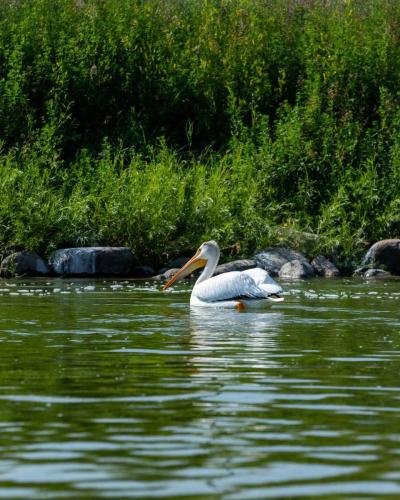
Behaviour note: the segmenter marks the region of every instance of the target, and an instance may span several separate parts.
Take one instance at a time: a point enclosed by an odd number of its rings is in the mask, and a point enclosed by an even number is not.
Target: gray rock
[[[325,257],[320,255],[315,257],[311,263],[311,264],[315,271],[318,275],[329,278],[330,277],[337,277],[340,275],[340,271],[336,267],[334,264]]]
[[[224,264],[218,265],[215,270],[214,275],[218,275],[224,273],[232,271],[242,271],[253,268],[257,267],[256,261],[249,259],[244,259],[242,260],[238,260],[229,262]]]
[[[375,265],[384,266],[387,270],[393,274],[400,274],[400,239],[386,239],[377,242],[370,247],[363,260],[361,265]]]
[[[178,272],[180,268],[173,268],[169,269],[162,274],[163,279],[169,280],[171,278]]]
[[[363,266],[358,268],[353,272],[353,276],[364,276],[365,272],[370,269],[368,266]]]
[[[92,276],[125,276],[130,275],[135,265],[137,265],[137,259],[129,248],[123,247],[79,247],[77,248],[68,248],[55,251],[50,258],[50,264],[55,273],[59,275]]]
[[[157,281],[166,281],[173,277],[179,270],[181,268],[170,268],[172,269],[168,269],[161,273],[152,277],[151,279]]]
[[[368,279],[371,278],[380,278],[389,277],[390,275],[390,273],[382,269],[381,269],[371,268],[373,269],[368,269],[364,274],[364,278]]]
[[[283,264],[279,272],[279,277],[286,279],[303,279],[312,278],[314,275],[314,270],[310,263],[296,259]]]
[[[308,263],[308,261],[304,255],[299,252],[287,248],[281,247],[272,247],[264,250],[258,253],[254,257],[255,262],[256,260],[257,267],[260,267],[267,271],[271,276],[277,276],[282,266],[288,262],[292,261],[297,260]]]
[[[21,251],[10,254],[2,261],[0,267],[0,275],[8,276],[13,275],[44,276],[50,274],[50,270],[47,264],[37,253],[29,251]]]

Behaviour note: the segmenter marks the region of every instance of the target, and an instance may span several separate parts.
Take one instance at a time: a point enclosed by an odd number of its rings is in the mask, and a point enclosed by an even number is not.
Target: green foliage
[[[369,243],[379,238],[400,236],[400,125],[399,100],[400,66],[400,5],[390,0],[198,0],[46,0],[0,1],[0,253],[20,247],[46,252],[64,245],[114,244],[129,245],[144,259],[163,260],[168,255],[190,249],[206,238],[217,238],[225,249],[238,248],[243,255],[267,244],[291,244],[312,254],[323,251],[344,266],[350,266]]]

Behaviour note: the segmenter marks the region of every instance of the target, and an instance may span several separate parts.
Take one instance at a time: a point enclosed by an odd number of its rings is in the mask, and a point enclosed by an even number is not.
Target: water
[[[400,496],[400,282],[338,280],[285,283],[286,301],[265,311],[190,311],[188,285],[163,294],[157,285],[136,282],[39,280],[0,280],[0,498],[211,498],[236,499],[339,496],[363,498],[379,495]]]

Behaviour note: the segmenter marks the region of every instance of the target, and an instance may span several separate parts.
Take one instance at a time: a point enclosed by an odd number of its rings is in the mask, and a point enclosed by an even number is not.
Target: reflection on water
[[[228,310],[189,309],[187,286],[162,294],[155,285],[130,281],[1,280],[0,293],[0,498],[135,498],[166,497],[242,499],[292,497],[400,495],[400,430],[398,369],[400,357],[399,281],[385,283],[342,280],[286,284],[286,301],[269,309],[242,313]]]

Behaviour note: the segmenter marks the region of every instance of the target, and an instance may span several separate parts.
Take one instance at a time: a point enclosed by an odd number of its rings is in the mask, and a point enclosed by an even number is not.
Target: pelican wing
[[[210,278],[196,285],[193,291],[196,297],[205,302],[214,302],[242,297],[257,299],[267,298],[272,293],[280,293],[276,291],[270,292],[258,285],[251,275],[245,272],[234,271],[218,275]]]
[[[262,289],[268,294],[279,294],[283,293],[283,289],[268,273],[268,272],[263,269],[259,268],[251,268],[242,272],[248,275],[254,280],[258,287]]]

